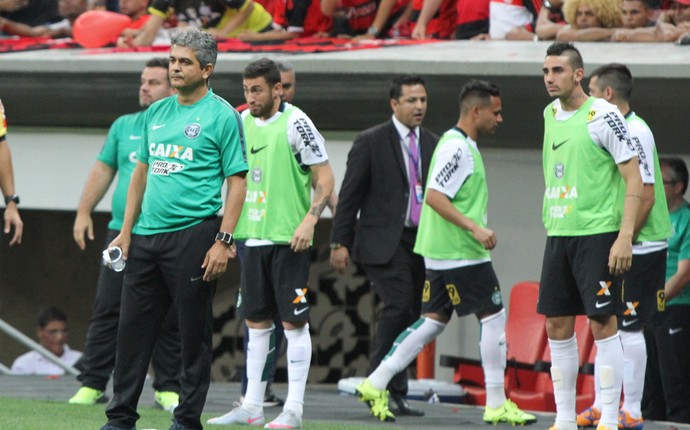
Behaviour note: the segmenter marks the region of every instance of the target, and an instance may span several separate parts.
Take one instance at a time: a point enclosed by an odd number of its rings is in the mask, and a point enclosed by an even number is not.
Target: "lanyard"
[[[421,176],[419,170],[419,162],[421,155],[421,148],[418,143],[418,140],[415,134],[415,138],[417,146],[417,157],[415,158],[412,153],[410,148],[410,144],[406,144],[404,137],[401,136],[401,140],[404,147],[410,159],[414,164],[415,168],[414,170],[415,174],[415,178],[417,182],[421,183]],[[412,134],[414,132],[411,130]]]

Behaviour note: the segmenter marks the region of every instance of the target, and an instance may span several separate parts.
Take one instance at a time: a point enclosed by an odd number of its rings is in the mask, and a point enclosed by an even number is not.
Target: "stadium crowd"
[[[690,45],[690,0],[386,0],[205,0],[183,1],[157,0],[25,0],[5,0],[0,5],[0,35],[70,37],[77,18],[86,11],[105,10],[122,14],[131,20],[112,42],[121,47],[147,46],[153,44],[169,44],[171,31],[178,27],[189,26],[204,29],[218,38],[236,38],[243,41],[277,41],[303,37],[334,37],[361,40],[378,38],[383,39],[535,40],[638,42],[672,42]]]

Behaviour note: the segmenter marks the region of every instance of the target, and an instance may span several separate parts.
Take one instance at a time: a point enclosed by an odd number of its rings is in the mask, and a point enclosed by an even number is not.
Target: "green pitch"
[[[4,398],[0,398],[0,429],[25,430],[97,430],[107,421],[104,412],[104,405],[88,406],[72,405],[62,402],[57,402]],[[171,415],[164,411],[152,408],[140,407],[138,411],[141,416],[137,424],[138,429],[145,429],[168,430],[171,424]],[[307,419],[304,424],[304,430],[368,430],[381,429],[381,426],[365,426],[361,424],[346,424],[334,422],[312,422]],[[247,429],[252,427],[240,426],[205,426],[205,428],[232,429]],[[202,415],[202,423],[216,414],[206,413]]]

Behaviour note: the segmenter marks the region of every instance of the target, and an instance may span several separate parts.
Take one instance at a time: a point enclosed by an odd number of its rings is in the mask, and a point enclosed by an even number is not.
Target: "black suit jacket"
[[[402,236],[409,199],[409,184],[407,174],[407,165],[401,148],[400,137],[391,118],[389,121],[366,130],[357,137],[348,155],[347,168],[340,192],[330,241],[347,246],[353,259],[359,263],[376,265],[388,263],[392,258]],[[423,184],[425,188],[431,158],[439,137],[425,128],[420,127],[420,145]],[[358,211],[361,215],[357,224]]]

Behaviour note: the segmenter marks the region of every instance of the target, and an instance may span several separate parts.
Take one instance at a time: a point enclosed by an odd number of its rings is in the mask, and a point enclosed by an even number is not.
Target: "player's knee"
[[[435,321],[443,324],[447,324],[450,320],[450,316],[442,313],[432,312],[428,313],[426,313],[421,316],[424,318],[428,318]]]
[[[294,330],[303,328],[307,323],[307,321],[283,321],[283,326],[285,330]]]

